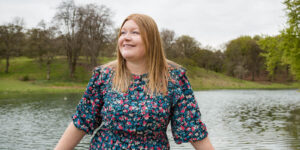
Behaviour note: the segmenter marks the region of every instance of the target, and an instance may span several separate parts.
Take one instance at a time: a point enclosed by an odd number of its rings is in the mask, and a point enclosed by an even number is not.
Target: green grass
[[[201,68],[197,67],[187,67],[187,74],[194,90],[201,90],[222,89],[298,89],[300,86],[300,82],[286,83],[287,84],[279,83],[275,83],[267,82],[261,83],[242,80],[224,75],[225,74],[218,73]]]
[[[11,59],[10,63],[9,74],[4,73],[5,62],[4,60],[0,61],[0,94],[0,98],[6,95],[14,94],[47,93],[80,93],[84,92],[84,90],[90,78],[92,73],[92,69],[87,68],[86,61],[85,57],[80,57],[76,71],[74,80],[69,78],[69,72],[67,62],[65,57],[57,57],[51,65],[51,80],[46,80],[46,67],[45,62],[41,65],[33,59],[24,57],[20,57]],[[291,88],[295,89],[300,87],[300,83],[296,82],[288,84],[270,83],[259,83],[242,80],[230,77],[220,73],[215,73],[215,72],[206,70],[202,68],[189,66],[187,69],[187,74],[194,90],[226,89],[291,89]],[[111,58],[101,57],[99,60],[99,64],[103,64],[110,61],[115,58]],[[19,79],[26,77],[26,75],[29,79],[29,81],[22,81]]]
[[[51,69],[50,80],[46,80],[46,65],[44,62],[41,66],[36,60],[30,58],[24,57],[19,57],[17,58],[13,58],[10,62],[9,73],[4,73],[5,67],[5,61],[3,60],[0,61],[0,98],[3,97],[14,94],[20,94],[47,93],[83,93],[92,73],[92,68],[86,68],[85,58],[81,57],[76,68],[75,76],[74,80],[69,77],[68,65],[65,57],[57,57],[51,65]],[[114,58],[107,58],[103,57],[99,63],[102,64],[110,61]],[[25,77],[29,77],[29,81],[22,81],[20,80]]]
[[[28,76],[30,80],[46,80],[46,71],[47,67],[45,63],[44,62],[41,66],[36,60],[30,58],[24,57],[20,57],[16,58],[12,58],[10,62],[9,73],[4,73],[4,70],[5,64],[3,59],[0,63],[0,78],[10,79],[14,80],[18,80],[24,77],[24,76]],[[57,81],[62,82],[87,82],[92,72],[92,68],[90,69],[85,66],[87,66],[85,60],[85,58],[81,57],[78,62],[78,66],[76,67],[75,78],[73,79],[72,80],[69,76],[69,72],[68,65],[65,57],[57,57],[53,62],[51,65],[51,72],[50,76],[51,80],[49,81],[50,83],[54,81],[57,82]],[[98,63],[99,64],[103,64],[113,59],[111,58],[107,58],[103,57]]]

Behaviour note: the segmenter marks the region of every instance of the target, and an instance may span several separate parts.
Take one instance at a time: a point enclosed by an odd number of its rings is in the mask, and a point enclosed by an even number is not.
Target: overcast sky
[[[114,26],[119,27],[122,21],[129,15],[133,13],[143,13],[149,15],[157,22],[159,29],[165,28],[174,30],[177,36],[185,34],[193,37],[200,42],[203,47],[209,45],[215,48],[219,48],[227,42],[242,35],[274,35],[279,34],[279,30],[285,28],[286,18],[284,10],[283,0],[75,0],[75,3],[80,5],[90,3],[103,4],[112,10],[113,16]],[[0,25],[9,22],[16,16],[21,17],[25,20],[26,28],[35,27],[40,20],[50,21],[56,12],[56,7],[60,4],[61,0],[0,0]]]

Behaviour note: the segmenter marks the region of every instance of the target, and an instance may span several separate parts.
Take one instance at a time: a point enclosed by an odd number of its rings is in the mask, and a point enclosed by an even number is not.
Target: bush
[[[20,80],[23,81],[29,81],[30,79],[28,75],[25,75],[21,77]]]

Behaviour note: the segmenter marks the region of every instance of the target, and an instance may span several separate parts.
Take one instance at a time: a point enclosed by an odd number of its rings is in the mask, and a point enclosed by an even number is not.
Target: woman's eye
[[[139,34],[139,32],[138,31],[134,31],[131,33],[135,34]]]
[[[127,33],[125,31],[121,31],[121,35],[123,35]]]

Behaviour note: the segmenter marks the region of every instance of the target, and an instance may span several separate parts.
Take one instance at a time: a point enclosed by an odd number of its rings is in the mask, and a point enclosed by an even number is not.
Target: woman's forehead
[[[134,22],[136,21],[131,20],[127,20],[122,27],[122,29],[139,29],[138,25]]]

